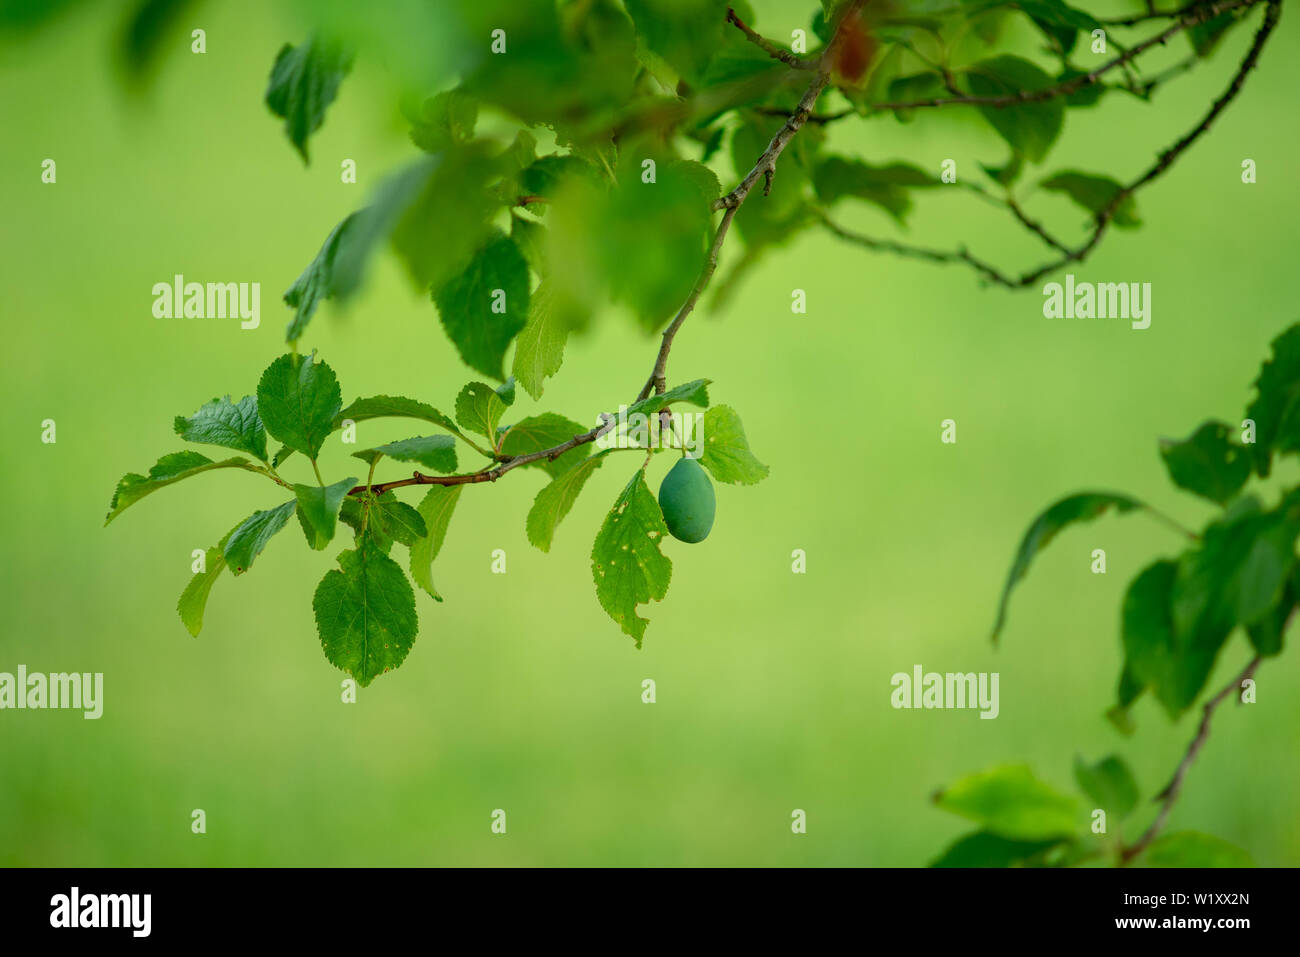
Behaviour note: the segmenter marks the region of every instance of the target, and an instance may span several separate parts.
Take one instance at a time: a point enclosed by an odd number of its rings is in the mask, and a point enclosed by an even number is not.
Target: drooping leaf
[[[1064,193],[1078,205],[1096,217],[1110,205],[1123,186],[1113,178],[1074,171],[1067,171],[1055,174],[1041,181],[1040,187],[1047,190]],[[1137,215],[1135,199],[1130,195],[1119,202],[1110,221],[1116,226],[1122,228],[1134,228],[1142,224]]]
[[[978,108],[982,115],[1013,149],[1033,162],[1042,162],[1060,133],[1064,118],[1064,105],[1056,98],[1029,102],[1015,102],[1000,106],[982,105]],[[1022,91],[1036,92],[1050,88],[1054,80],[1032,63],[1013,55],[1002,55],[977,63],[964,74],[972,93],[979,96],[1016,96]]]
[[[417,633],[418,623],[413,589],[398,564],[364,536],[354,549],[344,551],[339,556],[340,569],[328,571],[317,587],[313,602],[318,631],[325,655],[332,664],[351,675],[364,687],[380,674],[399,667],[409,652]]]
[[[554,478],[551,482],[539,491],[526,519],[526,529],[529,541],[543,552],[548,552],[553,542],[555,532],[558,525],[569,512],[590,475],[601,465],[609,449],[577,462]]]
[[[514,401],[514,384],[513,379],[497,390],[482,382],[469,382],[463,388],[455,401],[456,419],[462,428],[494,440],[501,417]]]
[[[605,610],[640,647],[648,620],[636,615],[637,605],[664,598],[671,578],[672,564],[659,548],[668,531],[658,504],[646,485],[644,470],[638,470],[622,492],[605,518],[593,545],[592,566],[598,599]]]
[[[500,232],[494,232],[475,255],[464,272],[452,277],[435,291],[434,296],[444,328],[465,362],[478,371],[497,379],[504,379],[503,358],[511,339],[525,325],[529,303],[528,265],[514,241]]]
[[[1223,506],[1240,491],[1252,472],[1248,450],[1231,440],[1232,428],[1221,422],[1210,421],[1202,424],[1189,438],[1182,440],[1161,440],[1160,452],[1172,481],[1179,487],[1217,503]]]
[[[1205,868],[1244,868],[1253,867],[1254,863],[1249,853],[1217,837],[1192,831],[1180,831],[1161,835],[1150,844],[1139,859],[1147,867]]]
[[[227,567],[224,555],[224,547],[233,533],[233,528],[214,547],[207,549],[204,558],[204,570],[195,573],[183,591],[178,601],[177,608],[181,620],[191,635],[196,637],[201,633],[206,605],[212,587],[223,570]]]
[[[1029,767],[1022,765],[1003,765],[965,777],[934,796],[935,803],[942,809],[977,822],[985,830],[998,836],[1020,841],[1040,841],[1068,836],[1076,830],[1077,803],[1034,777]]]
[[[1077,755],[1074,765],[1075,778],[1081,789],[1097,806],[1118,819],[1124,819],[1136,806],[1138,798],[1138,789],[1132,773],[1122,759],[1115,755],[1110,755],[1090,765]]]
[[[1141,507],[1142,503],[1128,496],[1116,493],[1088,492],[1069,496],[1055,503],[1036,518],[1023,537],[1004,587],[992,635],[995,643],[1004,626],[1010,594],[1015,585],[1024,578],[1033,559],[1062,529],[1076,522],[1088,521],[1100,516],[1113,507],[1119,515]]]
[[[316,361],[314,355],[306,356],[290,353],[277,358],[263,373],[257,389],[258,409],[267,431],[281,442],[315,461],[341,407],[341,391],[333,370],[323,362]]]
[[[157,490],[184,479],[213,469],[234,468],[256,471],[256,466],[239,456],[217,462],[199,453],[191,451],[183,451],[162,456],[146,475],[130,472],[120,480],[114,493],[105,520],[105,526],[129,506]]]
[[[520,456],[553,448],[589,430],[573,420],[555,413],[544,413],[540,415],[525,418],[511,425],[500,442],[500,452],[510,456]],[[554,460],[542,459],[525,467],[539,467],[554,477],[568,470],[574,463],[588,455],[590,451],[590,444],[582,444],[563,453]]]
[[[357,251],[347,240],[364,213],[353,213],[340,222],[329,234],[317,254],[282,297],[285,303],[296,311],[286,329],[286,342],[294,343],[302,337],[320,302],[338,295],[341,290],[336,278],[336,263],[340,262],[340,252]],[[361,267],[354,264],[353,269],[359,271]]]
[[[322,125],[327,107],[335,99],[340,83],[351,67],[352,54],[337,43],[315,36],[300,46],[283,45],[276,58],[264,100],[271,112],[285,120],[285,132],[306,163],[309,161],[307,144],[309,136]]]
[[[555,375],[562,365],[564,350],[571,328],[559,310],[552,308],[553,299],[549,283],[545,279],[531,295],[529,315],[525,325],[516,338],[516,349],[513,362],[513,372],[516,379],[535,400],[543,394],[544,380]]]
[[[431,566],[442,546],[452,516],[463,486],[443,486],[433,485],[428,491],[418,507],[418,511],[427,529],[427,534],[418,538],[410,546],[410,567],[412,580],[437,601],[443,600],[433,585]]]
[[[187,441],[224,447],[248,453],[263,461],[267,460],[266,434],[257,410],[257,399],[253,396],[246,396],[237,403],[232,403],[228,395],[223,398],[215,398],[204,405],[190,417],[177,416],[173,423],[177,434]]]
[[[353,453],[353,456],[372,464],[380,457],[385,455],[398,461],[418,463],[432,470],[446,474],[455,473],[457,466],[455,440],[451,435],[439,435],[416,437],[389,443]]]
[[[347,494],[357,483],[357,477],[349,477],[341,481],[324,487],[297,484],[293,486],[298,505],[298,513],[309,543],[314,550],[323,550],[334,537],[339,510]]]
[[[1142,686],[1148,686],[1172,719],[1176,718],[1194,701],[1207,680],[1224,635],[1203,634],[1195,644],[1184,648],[1176,644],[1171,606],[1173,585],[1178,569],[1176,561],[1162,560],[1151,564],[1131,582],[1124,598],[1122,612],[1122,638],[1127,669]]]
[[[755,457],[750,449],[740,418],[733,408],[724,405],[711,408],[705,413],[703,424],[704,447],[701,463],[720,482],[747,485],[757,483],[768,475],[769,469]]]
[[[237,576],[247,571],[272,537],[284,527],[297,508],[298,502],[296,498],[274,508],[255,512],[230,534],[223,551],[224,558],[232,573]]]

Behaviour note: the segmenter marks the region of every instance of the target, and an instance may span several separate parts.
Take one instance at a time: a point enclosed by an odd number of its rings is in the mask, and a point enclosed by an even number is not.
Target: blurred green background
[[[282,292],[383,173],[412,155],[383,64],[360,58],[303,166],[261,101],[274,52],[304,29],[274,6],[242,1],[196,8],[209,52],[190,54],[188,21],[142,96],[126,92],[113,55],[124,11],[95,4],[0,48],[4,409],[1,670],[105,672],[105,716],[96,722],[67,711],[0,712],[0,863],[11,865],[923,865],[969,827],[928,804],[934,788],[997,762],[1027,761],[1043,779],[1073,794],[1072,756],[1124,755],[1148,798],[1165,783],[1194,730],[1195,711],[1173,726],[1146,698],[1137,706],[1138,735],[1124,740],[1104,720],[1119,669],[1118,613],[1125,582],[1179,541],[1141,515],[1070,530],[1039,561],[1015,597],[1001,649],[987,642],[998,592],[1025,525],[1049,501],[1080,488],[1128,490],[1192,524],[1210,509],[1167,483],[1155,443],[1214,416],[1237,422],[1270,339],[1298,317],[1294,305],[1299,18],[1287,15],[1240,99],[1168,176],[1138,196],[1143,229],[1113,232],[1076,275],[1082,280],[1152,282],[1154,319],[1145,332],[1118,321],[1044,320],[1040,292],[981,289],[973,272],[868,254],[813,232],[766,260],[721,312],[705,310],[686,326],[673,354],[672,378],[712,377],[714,400],[737,406],[771,478],[753,489],[720,487],[717,526],[704,545],[669,544],[674,579],[638,653],[595,602],[588,556],[595,529],[631,470],[622,460],[596,473],[547,556],[527,544],[523,518],[542,480],[536,473],[465,491],[433,575],[447,601],[419,600],[421,633],[406,663],[346,704],[316,636],[310,596],[342,545],[309,553],[293,530],[272,542],[252,575],[218,581],[198,640],[188,636],[174,611],[195,549],[210,546],[241,517],[281,499],[253,475],[219,472],[160,493],[104,530],[103,516],[116,479],[182,446],[170,422],[218,394],[246,395],[282,347]],[[1234,841],[1264,865],[1300,864],[1296,747],[1300,694],[1293,653],[1260,669],[1257,705],[1223,710],[1169,823]],[[336,369],[346,398],[388,391],[448,407],[467,378],[428,301],[384,254],[352,309],[325,308],[304,341]],[[1132,177],[1205,111],[1248,46],[1258,13],[1210,61],[1145,105],[1123,94],[1071,115],[1048,165]],[[656,344],[623,316],[611,315],[571,346],[542,404],[521,397],[516,413],[553,410],[587,422],[643,382]],[[963,177],[1005,156],[997,136],[970,113],[940,123],[846,122],[830,128],[831,149],[932,168],[953,157]],[[909,240],[971,249],[1015,272],[1040,262],[1043,251],[975,197],[937,189],[919,197]],[[151,285],[180,272],[193,279],[262,283],[262,325],[153,319]],[[892,710],[889,677],[918,663],[930,671],[999,671],[1002,712]],[[756,2],[758,26],[777,38],[807,24],[813,2]],[[1036,194],[1030,209],[1073,238],[1083,217],[1062,198]],[[1249,657],[1243,637],[1232,638],[1210,683],[1217,688]],[[331,439],[322,463],[328,477],[346,475],[348,448]],[[405,437],[407,424],[362,425],[364,443]],[[865,208],[840,218],[886,236],[889,222]],[[1109,574],[1088,573],[1091,549],[1107,549]],[[808,291],[808,315],[790,314],[791,289]],[[356,159],[359,185],[340,183],[341,159]],[[958,445],[939,443],[942,419],[958,421]],[[790,834],[791,809],[807,810],[808,834]],[[508,835],[490,833],[492,809],[508,811]],[[1244,157],[1258,161],[1258,184],[1240,183]],[[40,443],[42,419],[57,420],[58,444]],[[39,182],[44,158],[57,160],[57,185]],[[191,834],[191,809],[206,810],[207,834]],[[642,679],[656,679],[658,703],[641,703]],[[794,548],[807,550],[807,574],[790,573]],[[508,554],[507,575],[489,571],[496,548]]]

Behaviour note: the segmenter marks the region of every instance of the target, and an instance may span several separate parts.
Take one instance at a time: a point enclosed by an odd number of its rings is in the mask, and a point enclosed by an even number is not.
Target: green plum
[[[714,490],[706,472],[696,460],[682,457],[672,468],[662,482],[659,492],[659,503],[669,531],[675,538],[688,543],[702,542],[709,534],[715,518],[716,502]]]

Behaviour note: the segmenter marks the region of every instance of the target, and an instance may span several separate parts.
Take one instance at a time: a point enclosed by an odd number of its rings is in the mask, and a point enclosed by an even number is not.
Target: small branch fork
[[[1186,150],[1208,131],[1213,122],[1240,93],[1247,75],[1257,64],[1261,52],[1277,24],[1282,0],[1234,0],[1227,3],[1196,5],[1186,11],[1160,15],[1181,17],[1179,21],[1145,44],[1130,49],[1132,53],[1228,10],[1266,3],[1266,13],[1249,50],[1226,89],[1214,102],[1196,126],[1164,151],[1146,171],[1116,192],[1105,207],[1095,215],[1091,234],[1080,245],[1069,247],[1055,239],[1039,224],[1027,217],[1012,198],[1005,199],[1005,204],[1021,223],[1059,253],[1059,257],[1018,276],[1005,273],[960,247],[953,251],[933,249],[866,236],[837,224],[822,210],[817,214],[823,224],[833,235],[864,248],[937,263],[965,263],[994,283],[1012,289],[1029,287],[1048,274],[1072,263],[1083,261],[1099,243],[1121,206],[1140,189],[1163,175]],[[930,105],[969,102],[992,102],[986,97],[931,101]],[[1086,76],[1097,76],[1122,62],[1122,57]],[[1045,93],[1057,94],[1071,84],[1064,84]]]
[[[1173,807],[1181,792],[1186,775],[1208,738],[1214,713],[1220,704],[1235,692],[1239,694],[1243,683],[1253,676],[1262,659],[1257,655],[1247,665],[1241,673],[1204,704],[1202,716],[1197,732],[1167,785],[1155,798],[1161,802],[1156,818],[1138,840],[1122,849],[1120,855],[1120,864],[1128,864],[1150,845],[1164,826]]]

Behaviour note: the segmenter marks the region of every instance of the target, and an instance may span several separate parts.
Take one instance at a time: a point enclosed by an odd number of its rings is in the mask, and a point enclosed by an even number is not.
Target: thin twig
[[[1035,91],[1021,90],[1013,94],[991,95],[972,95],[870,104],[870,109],[878,111],[936,108],[953,105],[975,105],[997,107],[1034,103],[1070,95],[1094,83],[1109,71],[1127,64],[1139,55],[1152,47],[1165,44],[1173,36],[1228,11],[1272,0],[1221,0],[1188,11],[1180,15],[1177,22],[1125,51],[1115,58],[1091,71],[1054,86]]]
[[[1216,708],[1248,679],[1252,677],[1262,660],[1260,656],[1255,656],[1240,674],[1205,703],[1201,720],[1196,734],[1176,769],[1170,782],[1155,798],[1161,802],[1160,810],[1152,823],[1136,842],[1122,849],[1120,859],[1122,864],[1126,864],[1148,847],[1163,827],[1181,791],[1186,775],[1202,748],[1209,734],[1213,715]]]
[[[733,8],[729,7],[725,19],[736,26],[750,42],[757,46],[771,57],[797,70],[815,70],[819,66],[816,59],[806,60],[789,51],[782,48],[759,34],[742,21]]]
[[[836,236],[867,248],[940,263],[965,262],[995,283],[1013,289],[1029,287],[1048,274],[1075,262],[1082,262],[1098,244],[1123,203],[1140,189],[1163,175],[1188,148],[1209,130],[1212,123],[1241,91],[1247,74],[1256,66],[1260,54],[1280,18],[1280,0],[1265,0],[1266,13],[1249,50],[1224,92],[1217,98],[1197,125],[1159,155],[1155,163],[1139,176],[1116,192],[1107,205],[1095,216],[1093,231],[1085,241],[1073,249],[1063,247],[1049,239],[1063,254],[1058,258],[1017,277],[1005,274],[961,248],[953,252],[929,249],[866,236],[834,223],[824,212],[819,214],[824,225]],[[1032,221],[1017,215],[1027,227],[1034,228]],[[1034,229],[1041,237],[1049,238],[1045,232]]]

